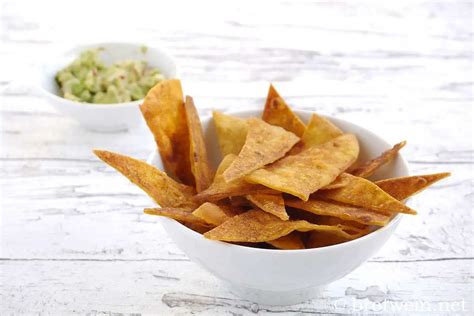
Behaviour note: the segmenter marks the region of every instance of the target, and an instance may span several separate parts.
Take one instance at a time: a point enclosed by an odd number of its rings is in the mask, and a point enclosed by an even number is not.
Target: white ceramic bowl
[[[210,240],[171,219],[160,217],[163,227],[172,239],[187,256],[220,279],[228,283],[237,295],[254,302],[272,305],[286,305],[298,303],[315,297],[320,287],[344,277],[368,259],[384,245],[396,228],[401,218],[399,214],[386,226],[358,239],[340,244],[321,248],[298,250],[275,250],[246,247]],[[389,144],[368,130],[343,120],[327,117],[343,131],[357,135],[361,149],[360,159],[364,160],[373,157],[390,148]],[[399,155],[394,161],[380,169],[376,177],[383,178],[405,176],[409,173],[406,161]],[[202,123],[211,158],[214,164],[220,159],[214,126],[209,117],[202,119]],[[240,117],[261,116],[261,111],[254,110],[230,113]],[[162,170],[161,157],[155,152],[150,157],[149,162]],[[294,111],[305,121],[309,120],[311,112],[303,111]]]
[[[43,64],[39,66],[36,83],[40,91],[58,111],[75,119],[83,126],[90,130],[110,132],[129,129],[140,125],[143,121],[138,106],[143,100],[114,104],[96,104],[76,102],[66,99],[62,97],[58,86],[55,80],[56,73],[78,57],[81,52],[91,48],[102,47],[104,50],[101,56],[107,64],[127,59],[140,60],[146,60],[150,67],[158,68],[163,73],[166,78],[175,78],[177,74],[176,66],[172,57],[161,48],[135,43],[95,43],[97,44],[84,45],[64,50],[56,54],[50,54]],[[145,53],[140,50],[145,45],[147,49]]]

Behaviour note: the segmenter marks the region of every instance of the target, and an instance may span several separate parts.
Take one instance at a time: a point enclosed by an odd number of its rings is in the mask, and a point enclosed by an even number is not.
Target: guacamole
[[[144,98],[147,92],[157,83],[166,78],[156,69],[148,67],[147,62],[143,60],[126,60],[117,62],[109,66],[105,65],[100,56],[102,49],[98,48],[89,50],[82,52],[78,58],[65,68],[59,71],[55,77],[64,98],[80,102],[107,104],[127,102],[137,100]]]

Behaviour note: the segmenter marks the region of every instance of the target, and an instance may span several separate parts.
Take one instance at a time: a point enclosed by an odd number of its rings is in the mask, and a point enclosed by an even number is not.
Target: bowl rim
[[[284,253],[292,254],[297,253],[303,253],[327,251],[331,251],[339,248],[349,247],[354,244],[371,238],[375,238],[386,230],[392,229],[392,227],[398,225],[402,218],[402,214],[397,213],[390,221],[387,225],[380,227],[366,235],[361,237],[338,244],[315,248],[295,249],[290,249],[286,250],[282,249],[273,249],[249,247],[205,238],[204,235],[199,233],[172,219],[166,217],[158,216],[162,223],[173,225],[178,229],[183,229],[183,232],[204,240],[207,242],[215,243],[216,246],[233,247],[237,247],[243,251],[253,252]],[[389,148],[391,147],[389,143],[382,138],[378,136],[373,132],[366,128],[346,120],[318,113],[321,116],[332,121],[341,121],[341,122],[356,126],[371,136],[379,139]],[[263,112],[259,109],[244,109],[246,110],[227,111],[223,111],[224,114],[235,115],[251,112]],[[152,163],[159,154],[158,149],[155,149],[148,157],[146,162],[153,165]],[[407,160],[398,152],[397,157],[405,168],[409,171]],[[294,109],[293,112],[298,115],[300,113],[311,115],[314,111]],[[206,115],[200,120],[211,119],[212,115]]]
[[[80,50],[84,50],[90,48],[105,46],[124,45],[135,47],[140,47],[144,46],[149,50],[157,50],[169,60],[174,69],[174,73],[171,77],[165,79],[173,79],[178,78],[178,70],[175,58],[169,52],[166,48],[155,44],[148,44],[130,41],[126,42],[112,41],[108,42],[106,41],[102,42],[93,42],[63,47],[51,56],[58,57],[73,51]],[[136,106],[144,101],[143,99],[127,102],[104,104],[99,104],[84,102],[80,102],[66,99],[47,90],[40,84],[38,83],[39,77],[36,84],[39,91],[45,96],[72,106],[79,107],[101,108],[104,109],[129,107]],[[43,60],[41,67],[42,67],[47,63]],[[44,76],[43,71],[38,71]]]

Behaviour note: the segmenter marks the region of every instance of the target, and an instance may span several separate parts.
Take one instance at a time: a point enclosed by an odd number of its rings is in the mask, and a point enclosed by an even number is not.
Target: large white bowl
[[[263,304],[276,305],[286,305],[298,303],[315,297],[320,287],[344,277],[368,259],[384,245],[396,228],[401,218],[399,214],[386,226],[358,239],[340,244],[321,248],[298,250],[276,250],[245,247],[207,239],[176,221],[160,217],[163,227],[172,239],[187,256],[220,279],[228,283],[236,294],[248,300]],[[388,143],[371,132],[361,127],[340,119],[326,117],[344,131],[355,134],[358,138],[361,152],[360,159],[364,160],[377,155],[391,147]],[[394,161],[379,170],[375,177],[382,178],[405,176],[409,173],[406,161],[399,155]],[[220,160],[214,125],[208,116],[202,122],[210,156],[215,165]],[[260,116],[262,111],[255,110],[231,113],[240,117]],[[149,157],[149,162],[161,169],[163,168],[160,156],[155,152]],[[295,111],[305,122],[310,118],[311,112],[303,111]]]
[[[110,132],[129,129],[140,125],[143,121],[138,106],[143,100],[130,102],[113,104],[94,104],[77,102],[62,98],[58,85],[55,80],[56,73],[78,57],[81,52],[88,49],[99,47],[105,48],[101,56],[106,64],[110,64],[114,62],[128,59],[137,60],[146,60],[150,67],[158,68],[163,73],[166,78],[175,78],[177,74],[176,66],[172,57],[161,48],[145,45],[147,48],[146,53],[142,51],[143,44],[133,43],[96,43],[98,44],[83,45],[50,54],[48,58],[42,62],[36,75],[36,83],[40,91],[58,111],[75,119],[81,123],[81,125],[90,130]]]

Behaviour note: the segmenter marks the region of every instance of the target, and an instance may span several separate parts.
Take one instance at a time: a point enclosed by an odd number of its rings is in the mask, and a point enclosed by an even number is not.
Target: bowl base
[[[314,287],[308,288],[289,291],[274,291],[255,289],[232,284],[227,286],[229,286],[232,293],[242,298],[251,302],[263,305],[281,306],[292,305],[311,300],[319,295],[324,287]]]

